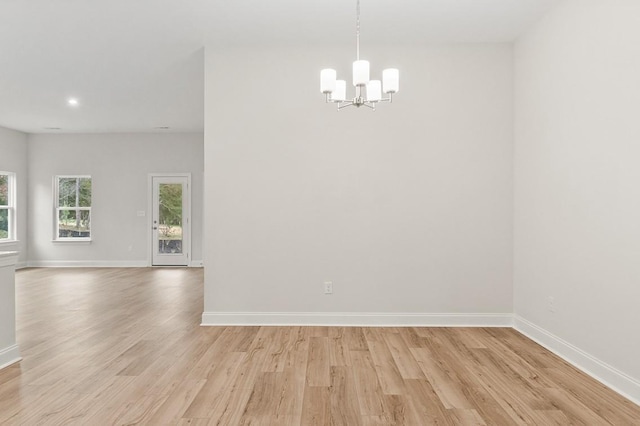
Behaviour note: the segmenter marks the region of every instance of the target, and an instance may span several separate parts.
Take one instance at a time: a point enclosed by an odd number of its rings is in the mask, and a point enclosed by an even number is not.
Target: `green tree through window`
[[[183,212],[183,189],[181,184],[159,184],[159,224],[158,228],[159,234],[159,249],[160,253],[182,253],[182,242],[183,234],[182,230]]]
[[[15,226],[14,222],[15,214],[15,197],[14,193],[15,187],[15,176],[13,173],[5,172],[0,172],[0,240],[11,240],[15,239]]]
[[[71,239],[82,238],[87,239],[91,237],[91,210],[92,184],[90,176],[58,176],[57,181],[57,232],[56,234],[58,239]]]

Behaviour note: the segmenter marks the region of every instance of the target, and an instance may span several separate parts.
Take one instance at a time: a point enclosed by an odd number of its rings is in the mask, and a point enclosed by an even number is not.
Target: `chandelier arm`
[[[355,104],[353,102],[349,101],[350,102],[346,102],[344,105],[340,104],[338,106],[338,110],[340,110],[351,106],[355,106]]]

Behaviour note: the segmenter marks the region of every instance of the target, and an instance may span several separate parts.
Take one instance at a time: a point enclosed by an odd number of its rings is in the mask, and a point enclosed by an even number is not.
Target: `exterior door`
[[[189,175],[165,176],[155,175],[151,177],[152,186],[152,266],[188,266],[190,261],[190,200]]]

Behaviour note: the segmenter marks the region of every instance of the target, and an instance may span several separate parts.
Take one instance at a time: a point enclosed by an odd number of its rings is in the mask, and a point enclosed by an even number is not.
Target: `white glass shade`
[[[369,81],[370,69],[369,62],[365,60],[359,60],[353,62],[353,85],[356,86],[366,85]]]
[[[367,101],[380,101],[382,97],[381,84],[381,80],[371,80],[367,85]]]
[[[346,81],[344,80],[338,80],[336,81],[335,82],[335,89],[333,93],[332,92],[331,100],[338,101],[345,101],[346,99]]]
[[[399,73],[398,69],[392,69],[385,69],[383,72],[383,87],[384,93],[397,93],[399,89]]]
[[[333,69],[323,69],[321,72],[321,93],[331,93],[335,91],[336,85],[336,71]]]

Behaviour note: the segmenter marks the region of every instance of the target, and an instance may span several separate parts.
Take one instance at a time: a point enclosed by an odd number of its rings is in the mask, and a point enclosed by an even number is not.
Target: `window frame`
[[[93,194],[93,180],[91,175],[56,175],[53,180],[54,192],[54,222],[54,237],[53,241],[58,242],[91,242],[93,234],[92,229],[92,216]],[[79,201],[80,193],[76,192],[76,207],[62,207],[59,205],[60,185],[60,179],[89,179],[91,183],[91,202],[89,207],[79,207]],[[89,219],[89,237],[60,237],[60,211],[75,211],[77,215],[81,211],[88,211]]]
[[[0,245],[17,242],[17,213],[16,194],[17,190],[16,177],[16,172],[0,171],[0,175],[7,176],[7,206],[0,206],[0,210],[8,210],[8,234],[7,238],[0,238]]]

